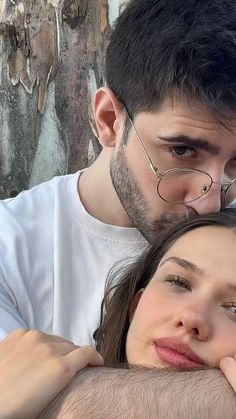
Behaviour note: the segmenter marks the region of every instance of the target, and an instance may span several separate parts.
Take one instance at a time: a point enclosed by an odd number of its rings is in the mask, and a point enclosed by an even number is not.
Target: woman
[[[61,338],[34,331],[15,331],[0,344],[0,386],[1,390],[0,411],[3,417],[20,417],[29,418],[38,415],[43,409],[66,385],[79,370],[87,365],[103,365],[103,358],[106,366],[127,362],[129,366],[138,365],[160,368],[195,368],[220,367],[236,392],[236,362],[234,358],[236,348],[236,209],[227,209],[220,213],[195,217],[173,228],[169,235],[160,239],[151,247],[125,272],[121,272],[109,281],[103,304],[101,325],[95,335],[97,349],[103,357],[90,347],[80,348]]]
[[[96,333],[97,349],[103,357],[106,366],[124,362],[161,368],[166,367],[188,368],[211,367],[219,367],[222,358],[236,354],[236,209],[227,209],[220,213],[199,216],[174,227],[170,233],[152,246],[123,274],[118,273],[109,280],[104,300],[101,326]]]

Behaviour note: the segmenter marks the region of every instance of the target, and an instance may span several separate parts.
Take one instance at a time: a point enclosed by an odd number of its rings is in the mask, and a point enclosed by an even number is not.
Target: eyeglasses
[[[150,157],[148,154],[140,135],[125,107],[124,108],[128,118],[136,134],[150,169],[158,179],[157,188],[157,193],[161,199],[169,203],[177,205],[178,204],[187,204],[195,201],[208,193],[214,183],[220,186],[220,191],[222,195],[224,205],[230,205],[236,198],[236,178],[231,181],[221,184],[214,181],[210,174],[200,169],[178,168],[169,169],[162,173],[159,172],[158,168],[154,166]],[[191,191],[191,195],[189,195],[189,191]]]

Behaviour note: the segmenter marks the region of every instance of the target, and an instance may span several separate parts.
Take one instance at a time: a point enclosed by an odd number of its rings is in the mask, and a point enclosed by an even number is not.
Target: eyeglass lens
[[[203,172],[183,170],[171,170],[167,171],[158,183],[157,187],[157,191],[160,197],[166,201],[170,203],[176,204],[181,203],[188,203],[193,201],[199,198],[204,195],[208,192],[212,185],[212,181],[211,177],[207,174]],[[235,180],[227,190],[224,199],[227,206],[234,201],[236,197],[236,182]]]
[[[228,205],[232,203],[236,198],[236,180],[235,180],[231,183],[230,187],[228,187],[225,193],[225,201],[226,205]]]

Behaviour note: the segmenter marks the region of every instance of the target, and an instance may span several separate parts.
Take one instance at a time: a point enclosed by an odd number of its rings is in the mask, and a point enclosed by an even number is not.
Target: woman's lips
[[[154,341],[155,350],[159,358],[163,361],[173,366],[180,368],[198,368],[206,364],[188,345],[175,338],[170,338],[161,338]]]

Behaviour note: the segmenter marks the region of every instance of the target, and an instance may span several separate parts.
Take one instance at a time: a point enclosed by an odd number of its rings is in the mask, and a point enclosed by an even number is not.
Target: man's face
[[[174,205],[164,201],[157,195],[157,186],[158,180],[155,174],[151,171],[135,130],[131,127],[127,139],[122,139],[117,143],[111,160],[110,169],[113,185],[122,204],[133,223],[150,242],[158,233],[169,228],[173,224],[186,217],[193,216],[197,213],[206,213],[220,210],[221,204],[220,184],[236,178],[236,116],[227,129],[216,122],[207,114],[206,109],[199,107],[190,107],[180,104],[174,108],[165,102],[159,111],[151,112],[141,112],[135,117],[133,122],[141,137],[148,154],[160,173],[172,168],[193,168],[203,170],[210,174],[215,182],[208,193],[197,200],[188,204],[182,204]],[[181,187],[180,181],[177,185],[174,176],[172,182],[173,190]],[[191,181],[188,188],[184,193],[191,196]]]

